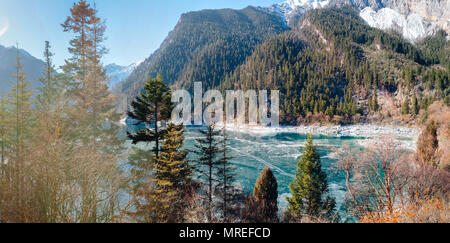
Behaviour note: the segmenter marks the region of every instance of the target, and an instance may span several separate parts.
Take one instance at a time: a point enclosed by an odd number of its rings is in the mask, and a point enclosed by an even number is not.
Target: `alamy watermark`
[[[216,90],[209,90],[202,94],[202,82],[194,82],[194,98],[192,107],[192,97],[188,91],[184,90],[177,90],[172,95],[172,100],[176,105],[172,112],[172,122],[178,124],[182,124],[186,126],[197,125],[195,126],[219,124],[220,125],[237,125],[264,126],[279,127],[279,100],[280,94],[278,90],[271,90],[270,110],[269,111],[268,94],[267,90],[263,90],[258,92],[254,90],[249,90],[245,92],[241,90],[227,90],[225,99],[220,91]]]

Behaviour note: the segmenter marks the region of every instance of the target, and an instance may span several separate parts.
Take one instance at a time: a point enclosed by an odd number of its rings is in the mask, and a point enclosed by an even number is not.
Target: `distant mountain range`
[[[5,47],[0,44],[0,94],[5,94],[11,87],[14,78],[12,77],[16,72],[16,67],[17,47]],[[23,49],[19,50],[21,65],[22,65],[27,76],[27,81],[31,83],[31,88],[35,90],[39,87],[39,78],[41,78],[43,74],[44,66],[45,65],[43,61],[33,56]],[[110,64],[105,66],[106,74],[110,80],[107,86],[111,89],[128,77],[140,63],[139,61],[128,66],[122,66],[115,64]]]
[[[9,90],[14,79],[12,75],[16,73],[16,67],[17,47],[5,47],[0,45],[0,94],[5,94]],[[31,82],[31,88],[35,89],[39,87],[39,78],[42,76],[44,68],[44,62],[41,60],[30,55],[27,51],[21,49],[19,50],[21,63],[27,76],[27,81]]]
[[[106,74],[109,78],[110,79],[108,85],[109,88],[112,89],[119,83],[126,79],[136,68],[136,67],[140,65],[141,62],[137,62],[127,66],[121,66],[114,63],[105,66]]]

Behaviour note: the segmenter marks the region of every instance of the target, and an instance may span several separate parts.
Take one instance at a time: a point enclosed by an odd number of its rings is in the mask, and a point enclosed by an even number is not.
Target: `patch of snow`
[[[276,14],[284,19],[286,24],[292,16],[297,15],[301,15],[309,9],[324,8],[329,4],[330,0],[286,0],[286,1],[279,3],[273,5],[269,7],[260,8],[270,13]]]
[[[388,8],[383,8],[378,11],[376,11],[370,7],[366,7],[361,11],[360,15],[370,26],[384,30],[394,30],[402,34],[404,38],[412,42],[415,42],[427,36],[434,34],[437,29],[436,24],[428,22],[415,13],[412,13],[407,16],[403,15],[396,11],[392,9]]]
[[[269,136],[281,133],[289,133],[306,134],[321,135],[333,137],[354,137],[359,138],[359,144],[365,147],[370,147],[372,141],[376,141],[381,137],[389,136],[395,138],[400,143],[402,148],[414,151],[416,148],[416,143],[420,132],[419,129],[397,126],[383,126],[359,124],[360,125],[334,126],[289,126],[276,128],[259,126],[254,126],[234,124],[227,124],[227,130],[263,136]]]

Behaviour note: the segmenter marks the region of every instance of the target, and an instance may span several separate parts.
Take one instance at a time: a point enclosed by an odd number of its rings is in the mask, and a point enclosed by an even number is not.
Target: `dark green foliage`
[[[441,33],[416,46],[406,41],[394,33],[387,33],[367,25],[354,10],[345,8],[339,9],[320,9],[308,11],[290,31],[275,17],[251,7],[243,10],[212,10],[189,13],[182,16],[179,23],[158,52],[153,55],[123,83],[121,90],[129,96],[141,88],[141,80],[159,73],[166,75],[170,84],[191,88],[193,81],[203,81],[205,89],[217,87],[222,91],[229,89],[269,89],[281,91],[281,122],[285,124],[295,124],[308,122],[343,123],[359,122],[361,115],[367,114],[365,104],[370,111],[379,111],[375,95],[370,95],[372,89],[394,93],[399,89],[407,88],[410,92],[418,85],[440,90],[436,99],[443,99],[450,95],[448,76],[448,70],[428,65],[435,64],[445,65],[447,57],[448,49],[439,47],[443,34]],[[437,52],[442,52],[439,58],[432,56]]]
[[[444,30],[440,30],[433,36],[426,37],[419,45],[422,49],[422,53],[426,58],[429,64],[438,64],[446,65],[450,64],[450,43],[447,39],[447,34]]]
[[[407,97],[404,102],[402,106],[402,113],[403,115],[407,115],[410,114],[410,105],[409,98]]]
[[[141,129],[134,134],[128,132],[128,137],[136,144],[142,142],[155,142],[154,152],[156,157],[159,157],[160,147],[160,143],[166,131],[165,129],[161,129],[158,123],[169,119],[171,114],[170,113],[172,109],[171,94],[169,87],[163,83],[161,76],[155,79],[151,79],[145,84],[144,89],[132,104],[133,111],[128,112],[128,117],[134,119],[136,125]]]
[[[220,166],[218,159],[221,153],[219,136],[220,132],[216,130],[214,125],[206,126],[206,130],[201,130],[200,132],[203,137],[196,139],[195,150],[191,151],[199,157],[195,160],[196,164],[196,169],[199,174],[200,178],[204,180],[206,185],[206,193],[208,205],[208,221],[211,222],[213,218],[213,195],[214,193],[213,188],[215,180],[215,173],[216,169]]]
[[[369,105],[371,106],[369,106],[372,111],[377,112],[379,110],[378,97],[377,91],[377,87],[375,87],[373,92],[373,96],[372,97],[370,101],[369,99],[370,104]]]
[[[136,220],[140,222],[155,222],[164,220],[166,221],[173,220],[164,216],[163,209],[164,203],[162,199],[154,196],[154,181],[155,171],[158,167],[159,156],[161,151],[160,145],[164,140],[167,130],[160,127],[159,123],[168,119],[172,108],[171,95],[170,89],[162,81],[160,75],[158,78],[149,80],[145,85],[144,89],[132,104],[133,111],[128,111],[128,116],[134,120],[137,129],[140,129],[135,133],[127,132],[128,137],[132,140],[133,144],[138,144],[143,143],[148,146],[153,142],[151,149],[135,148],[129,159],[129,163],[131,166],[131,172],[133,177],[132,186],[132,193],[135,210],[129,213]],[[181,143],[184,138],[180,137]]]
[[[282,32],[287,29],[283,22],[277,17],[253,7],[249,7],[242,10],[223,9],[219,10],[205,10],[183,14],[174,30],[169,35],[159,50],[155,53],[124,82],[118,86],[118,92],[127,95],[129,99],[138,93],[147,79],[161,74],[168,84],[180,84],[189,88],[194,81],[203,81],[204,87],[209,88],[219,85],[223,80],[226,74],[232,71],[239,65],[244,62],[246,57],[252,54],[255,47],[269,37]]]
[[[311,134],[308,139],[302,156],[298,162],[296,175],[293,181],[290,185],[290,190],[292,197],[288,199],[289,206],[286,217],[291,220],[295,221],[307,217],[313,220],[322,220],[324,219],[331,220],[333,216],[335,207],[335,200],[328,196],[329,190],[325,172],[322,171],[321,166],[321,160],[316,147],[313,143],[313,139]]]
[[[239,189],[234,186],[235,178],[236,178],[235,167],[232,165],[230,160],[233,158],[229,156],[228,142],[228,138],[226,132],[226,128],[224,127],[221,132],[222,138],[219,145],[219,158],[217,162],[216,179],[217,183],[215,187],[215,193],[219,201],[218,206],[221,210],[223,217],[223,222],[228,222],[234,216],[236,217],[238,214],[238,208],[235,208],[239,205],[238,200],[241,193]]]
[[[412,114],[414,115],[418,115],[420,110],[419,103],[418,105],[418,100],[416,95],[414,95],[412,101]]]

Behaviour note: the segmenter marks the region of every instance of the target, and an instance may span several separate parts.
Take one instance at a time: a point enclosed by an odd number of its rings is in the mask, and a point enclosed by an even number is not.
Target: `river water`
[[[280,211],[284,210],[287,206],[286,197],[290,196],[289,189],[289,184],[293,179],[295,174],[297,162],[301,156],[307,139],[307,134],[289,129],[277,129],[273,130],[269,129],[257,130],[259,129],[239,130],[235,129],[227,131],[229,142],[229,149],[232,163],[236,169],[236,183],[243,189],[246,194],[252,193],[254,185],[262,170],[267,166],[271,167],[278,182],[279,204]],[[340,149],[344,144],[348,144],[352,148],[356,148],[363,149],[363,145],[370,138],[359,135],[349,136],[319,135],[317,133],[314,137],[314,143],[317,147],[321,158],[322,165],[322,169],[326,172],[331,196],[336,199],[337,205],[337,209],[342,214],[345,210],[343,206],[344,199],[346,192],[344,177],[331,169],[332,165],[336,161],[335,154],[336,149]],[[199,130],[203,128],[186,128],[185,133],[185,148],[190,150],[194,149],[195,139],[201,136]],[[402,140],[407,143],[414,143],[413,138],[407,138],[403,137]]]

